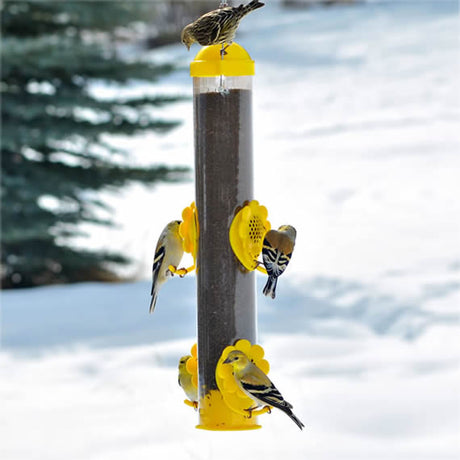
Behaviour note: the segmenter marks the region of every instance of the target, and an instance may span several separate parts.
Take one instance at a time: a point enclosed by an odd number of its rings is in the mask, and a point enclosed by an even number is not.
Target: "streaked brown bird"
[[[295,228],[289,225],[282,225],[276,230],[271,230],[267,232],[264,238],[262,252],[263,263],[269,277],[263,290],[263,294],[275,298],[276,294],[277,279],[285,270],[291,258],[295,243],[296,236],[296,232]]]
[[[236,31],[242,18],[254,10],[265,5],[258,0],[252,0],[249,4],[236,7],[225,7],[214,10],[205,14],[192,23],[185,26],[181,35],[181,41],[189,50],[192,44],[196,42],[202,46],[206,46],[220,44],[231,44],[235,36]]]

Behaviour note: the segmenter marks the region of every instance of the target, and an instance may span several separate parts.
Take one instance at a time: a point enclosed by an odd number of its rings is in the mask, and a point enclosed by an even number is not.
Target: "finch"
[[[268,405],[279,409],[287,414],[296,424],[302,430],[304,425],[292,412],[293,406],[286,401],[264,372],[251,362],[249,358],[240,350],[232,350],[222,364],[230,364],[233,369],[233,375],[236,382],[244,393],[256,403],[256,407]],[[255,407],[247,410],[251,412]]]
[[[177,268],[183,256],[183,252],[182,238],[179,233],[180,219],[169,223],[163,230],[159,238],[155,251],[152,272],[153,279],[151,291],[150,314],[154,311],[157,299],[159,288],[174,274],[167,268],[171,265]]]
[[[191,45],[196,42],[203,46],[206,46],[219,44],[232,43],[237,29],[242,18],[252,11],[265,5],[257,0],[252,0],[249,4],[236,7],[225,7],[214,10],[205,14],[192,23],[185,26],[182,31],[181,38],[182,43],[190,50]]]
[[[270,296],[274,299],[276,295],[276,291],[277,279],[285,270],[291,258],[295,243],[296,236],[296,232],[295,228],[289,225],[283,225],[277,230],[271,230],[267,232],[264,238],[262,250],[262,256],[264,265],[269,277],[263,291],[263,295]]]
[[[187,362],[191,357],[190,355],[186,355],[181,358],[179,362],[178,371],[178,382],[181,387],[184,391],[188,399],[197,405],[198,399],[198,389],[193,385],[192,380],[192,374],[189,373],[186,367]]]

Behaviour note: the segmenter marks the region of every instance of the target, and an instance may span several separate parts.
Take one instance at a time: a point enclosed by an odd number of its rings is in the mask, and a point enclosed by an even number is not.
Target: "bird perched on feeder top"
[[[159,289],[173,274],[168,267],[171,265],[177,268],[183,256],[183,252],[182,238],[179,233],[180,220],[170,221],[163,230],[160,236],[156,246],[153,264],[152,273],[153,278],[151,291],[150,314],[154,311],[157,299]]]
[[[279,409],[286,413],[296,424],[302,430],[304,425],[292,412],[293,406],[285,400],[281,394],[263,371],[259,368],[240,350],[232,350],[222,364],[230,364],[233,369],[233,375],[236,382],[243,392],[257,404],[255,407],[248,409],[250,414],[256,407],[268,405]]]
[[[192,380],[192,374],[189,373],[186,367],[187,362],[191,357],[190,355],[186,355],[181,358],[179,362],[178,371],[178,382],[181,387],[184,391],[188,399],[193,402],[195,407],[198,407],[198,389],[193,385]]]
[[[252,0],[249,4],[236,7],[227,6],[212,11],[205,14],[190,24],[186,25],[182,31],[181,37],[181,41],[189,50],[192,44],[196,42],[202,46],[206,46],[220,44],[231,44],[235,36],[236,31],[242,18],[254,10],[265,5],[257,0]]]
[[[262,252],[263,263],[269,276],[266,284],[263,290],[263,295],[270,296],[274,299],[276,295],[276,291],[277,279],[285,270],[291,258],[295,243],[296,236],[296,232],[295,228],[289,225],[282,225],[276,230],[271,230],[266,233],[263,243]]]

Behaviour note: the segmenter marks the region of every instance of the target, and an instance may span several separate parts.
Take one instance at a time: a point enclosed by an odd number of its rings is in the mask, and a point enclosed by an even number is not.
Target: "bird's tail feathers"
[[[240,7],[241,16],[244,16],[254,10],[264,6],[264,5],[266,5],[258,0],[252,0],[251,2],[246,5],[240,5],[239,9]]]
[[[150,314],[153,313],[156,305],[157,297],[157,290],[156,288],[152,288],[151,296],[152,294],[152,296],[150,304],[149,311]]]
[[[287,414],[296,424],[301,430],[304,428],[304,424],[298,419],[292,411],[293,405],[288,402],[284,400],[280,401],[274,400],[276,399],[272,399],[267,403],[270,405],[274,407],[279,409]]]
[[[289,408],[288,408],[287,407],[284,411],[296,424],[300,429],[301,431],[305,426],[295,415]]]
[[[263,294],[266,296],[271,296],[272,300],[273,299],[277,296],[276,295],[277,277],[269,276],[266,284],[263,290]]]

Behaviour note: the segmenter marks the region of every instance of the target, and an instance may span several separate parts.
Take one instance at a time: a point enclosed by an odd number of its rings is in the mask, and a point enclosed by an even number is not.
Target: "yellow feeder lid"
[[[213,45],[202,48],[198,53],[190,65],[190,75],[193,77],[214,77],[223,75],[226,76],[247,76],[255,74],[255,67],[254,62],[244,48],[234,42],[225,49],[226,53],[223,57],[221,55],[222,45]]]

